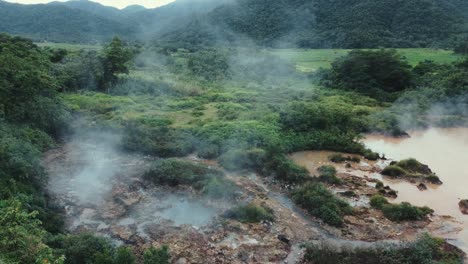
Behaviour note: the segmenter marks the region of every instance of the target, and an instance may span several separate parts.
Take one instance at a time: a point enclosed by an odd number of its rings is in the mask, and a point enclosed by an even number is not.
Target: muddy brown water
[[[446,231],[436,235],[447,238],[453,244],[468,252],[468,216],[461,213],[458,206],[460,199],[468,199],[468,128],[461,128],[441,129],[434,128],[426,130],[410,132],[410,137],[404,138],[398,138],[376,135],[370,135],[363,139],[363,143],[372,150],[385,155],[390,161],[369,162],[364,160],[359,164],[365,167],[367,163],[382,167],[386,166],[391,160],[399,160],[409,158],[415,158],[428,165],[443,181],[443,185],[428,185],[428,191],[419,191],[415,185],[403,180],[396,180],[387,178],[377,173],[363,170],[352,170],[353,175],[380,179],[387,185],[398,192],[398,198],[393,202],[401,202],[405,201],[420,206],[428,206],[435,210],[436,214],[452,216],[460,223],[461,231],[453,232],[453,226],[447,223]],[[329,161],[328,157],[336,152],[324,151],[306,151],[292,154],[291,158],[300,165],[304,166],[313,173],[322,165],[336,165]],[[342,166],[337,167],[339,172],[351,172]]]
[[[463,215],[460,211],[458,205],[460,199],[468,199],[468,128],[457,128],[443,129],[433,128],[428,130],[411,132],[409,138],[396,138],[381,136],[367,136],[363,141],[365,145],[374,151],[384,154],[391,159],[399,160],[412,157],[417,159],[423,163],[428,164],[433,171],[440,177],[444,184],[440,186],[432,186],[426,191],[421,192],[415,189],[414,185],[406,182],[384,179],[385,183],[389,184],[392,188],[398,191],[397,202],[406,201],[419,206],[428,206],[434,209],[437,214],[453,216],[463,224],[463,230],[457,234],[454,243],[468,253],[468,215]]]

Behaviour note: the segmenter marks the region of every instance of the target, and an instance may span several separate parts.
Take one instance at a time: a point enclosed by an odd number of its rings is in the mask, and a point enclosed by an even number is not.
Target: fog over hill
[[[391,0],[349,0],[280,0],[276,1],[258,0],[178,0],[159,8],[147,9],[142,6],[130,6],[121,10],[90,1],[53,2],[48,4],[32,5],[20,5],[0,1],[0,31],[30,37],[38,41],[75,42],[85,43],[107,41],[114,35],[118,35],[128,40],[153,41],[177,47],[200,45],[204,46],[243,40],[266,46],[276,46],[322,48],[431,47],[450,47],[452,43],[466,35],[468,20],[468,3],[460,0]]]

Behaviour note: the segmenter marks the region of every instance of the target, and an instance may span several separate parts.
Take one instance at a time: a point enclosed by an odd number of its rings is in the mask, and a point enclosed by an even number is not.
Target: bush
[[[258,170],[262,168],[266,153],[263,149],[255,148],[247,150],[239,149],[233,149],[226,152],[220,156],[218,160],[221,165],[228,170],[234,171],[237,170]]]
[[[165,245],[160,248],[151,248],[145,251],[144,254],[144,264],[168,264],[170,263],[170,259],[169,248]]]
[[[168,159],[158,160],[154,162],[149,170],[144,174],[144,178],[155,184],[166,185],[173,187],[183,185],[188,186],[192,186],[203,194],[214,199],[219,199],[223,198],[227,199],[231,199],[235,197],[237,189],[236,185],[231,181],[223,177],[223,172],[210,168],[204,164],[173,158]]]
[[[374,208],[382,210],[385,204],[386,206],[389,203],[387,199],[384,197],[380,195],[376,195],[372,197],[371,197],[370,201],[370,205]]]
[[[347,161],[358,163],[360,162],[360,159],[358,157],[354,157],[348,156],[346,157],[341,154],[333,154],[328,157],[330,161],[334,162],[335,163],[341,163]]]
[[[282,154],[274,154],[271,156],[269,155],[266,159],[265,165],[265,169],[264,173],[273,175],[276,179],[293,184],[299,184],[305,181],[310,177],[309,173],[307,169],[296,164],[292,161]]]
[[[374,161],[379,159],[380,157],[378,153],[370,151],[371,150],[366,150],[365,152],[364,150],[363,156],[368,160]]]
[[[136,263],[136,258],[131,249],[126,247],[119,247],[115,252],[113,258],[112,264],[132,264]]]
[[[334,162],[335,163],[341,163],[347,160],[346,159],[342,154],[333,154],[328,157],[330,161]]]
[[[342,184],[342,180],[337,177],[336,175],[337,171],[336,171],[335,167],[326,165],[327,166],[322,166],[318,168],[318,172],[320,173],[319,180],[319,181],[324,182],[330,184]]]
[[[417,207],[405,202],[399,204],[388,204],[383,206],[382,209],[384,216],[393,221],[410,221],[421,220],[425,218],[429,214],[433,213],[433,210],[427,207]]]
[[[251,203],[246,205],[240,206],[233,209],[227,211],[224,215],[226,218],[233,219],[237,220],[244,223],[258,223],[262,221],[274,221],[274,217],[273,210],[269,208],[264,206],[259,206]]]
[[[173,187],[181,185],[192,185],[200,183],[203,181],[208,179],[210,175],[221,175],[221,172],[210,168],[204,164],[192,162],[174,158],[170,158],[168,159],[162,159],[154,162],[149,170],[144,174],[144,178],[156,184],[168,185]]]
[[[237,195],[238,187],[233,182],[222,177],[218,177],[212,176],[207,180],[203,182],[202,193],[208,197],[214,199],[225,199],[229,200],[234,199]]]
[[[375,188],[380,189],[384,188],[384,183],[380,181],[379,180],[376,184]]]
[[[383,175],[389,176],[392,177],[401,177],[407,175],[407,172],[402,168],[396,165],[391,165],[384,168],[384,170],[380,173]]]
[[[334,196],[323,184],[313,182],[309,182],[292,192],[292,197],[295,203],[307,210],[312,215],[322,219],[325,223],[338,227],[343,225],[343,216],[351,213],[352,209],[350,205],[344,201]]]

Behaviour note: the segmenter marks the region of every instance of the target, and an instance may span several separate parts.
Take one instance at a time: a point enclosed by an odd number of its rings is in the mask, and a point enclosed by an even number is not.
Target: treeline
[[[406,123],[412,123],[412,126],[426,126],[430,124],[440,126],[450,126],[466,124],[466,119],[468,112],[468,85],[466,81],[468,76],[468,58],[451,64],[439,64],[426,60],[413,67],[408,64],[407,60],[394,50],[382,50],[372,51],[356,50],[332,63],[332,68],[316,73],[320,80],[320,84],[325,87],[355,92],[383,101],[394,102],[394,106],[373,116],[370,123],[371,128],[379,132],[390,131],[397,136],[401,131],[398,127],[402,124],[396,120],[406,118]]]
[[[227,45],[249,45],[253,44],[272,47],[330,48],[427,47],[453,47],[467,38],[466,29],[468,6],[461,0],[342,0],[278,0],[273,2],[264,0],[240,0],[236,1],[177,1],[166,6],[154,9],[119,10],[90,2],[57,3],[26,6],[0,2],[0,32],[7,32],[46,41],[88,43],[102,43],[110,40],[116,34],[127,40],[153,40],[166,46],[190,48],[202,46]]]
[[[308,1],[300,0],[261,1],[253,0],[240,0],[222,6],[209,13],[204,19],[197,18],[188,24],[190,30],[180,29],[163,36],[159,41],[174,45],[182,45],[187,48],[191,45],[210,45],[237,42],[241,45],[251,44],[252,40],[256,45],[276,47],[326,48],[431,47],[453,47],[466,36],[466,4],[456,0],[445,1],[433,0],[377,0],[354,0],[350,1],[340,0],[331,1],[321,0]]]

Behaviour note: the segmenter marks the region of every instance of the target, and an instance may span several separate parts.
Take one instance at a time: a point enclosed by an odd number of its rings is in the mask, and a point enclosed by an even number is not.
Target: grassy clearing
[[[334,60],[347,54],[352,50],[344,49],[312,49],[308,50],[298,49],[276,49],[271,51],[271,53],[291,62],[295,63],[297,69],[302,72],[312,72],[322,68],[330,68],[331,64]],[[459,60],[461,56],[453,53],[453,51],[437,49],[414,49],[397,49],[398,52],[407,58],[409,63],[413,66],[424,60],[431,60],[437,63],[443,64],[444,63],[451,63]]]

